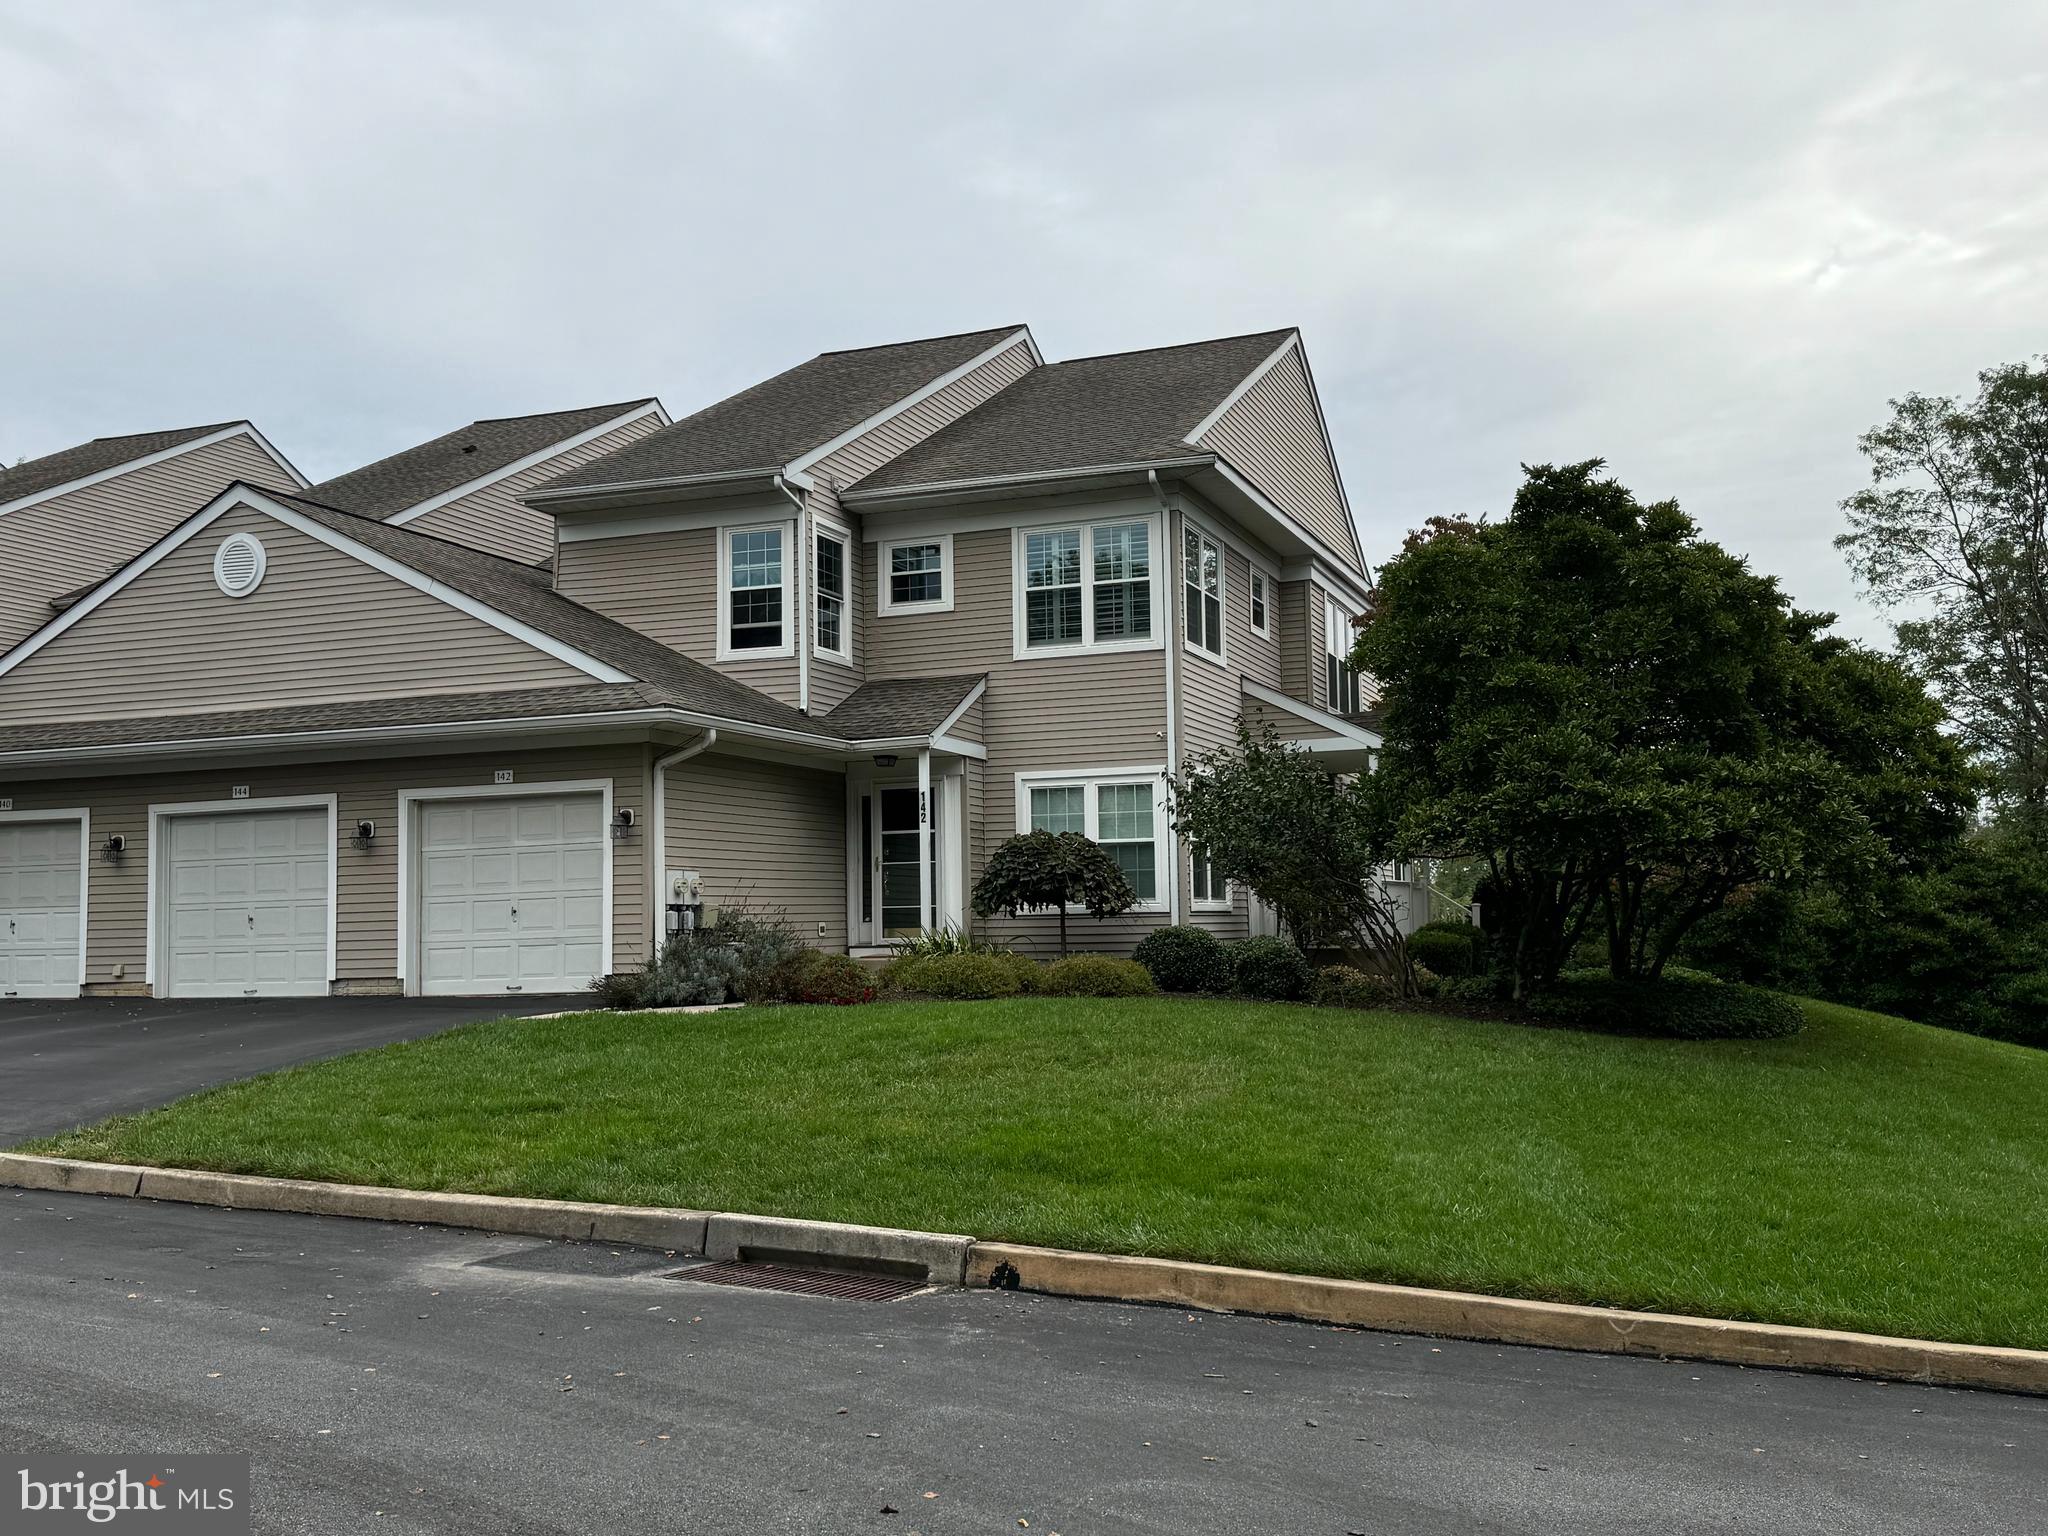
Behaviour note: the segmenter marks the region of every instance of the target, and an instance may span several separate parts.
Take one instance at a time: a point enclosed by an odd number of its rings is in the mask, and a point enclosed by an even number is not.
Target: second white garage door
[[[36,822],[0,822],[0,997],[75,996],[79,991],[82,918],[81,854],[82,830],[78,820]]]
[[[419,810],[420,909],[418,946],[420,990],[429,994],[545,993],[584,990],[602,968],[606,834],[601,796],[594,794],[420,802]]]
[[[190,997],[291,996],[326,995],[330,978],[330,887],[335,849],[329,810],[322,808],[170,816],[164,821],[166,930],[162,995]]]

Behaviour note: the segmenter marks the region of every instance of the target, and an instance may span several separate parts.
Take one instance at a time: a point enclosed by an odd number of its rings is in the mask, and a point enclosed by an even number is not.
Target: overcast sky
[[[1430,513],[1504,510],[1523,463],[1604,456],[1642,497],[1675,496],[1719,539],[1878,637],[1829,541],[1863,472],[1853,442],[1901,391],[1967,391],[1977,368],[2048,350],[2048,5],[1969,3],[1500,4],[860,5],[256,4],[0,0],[0,448],[8,463],[100,435],[249,416],[316,481],[468,421],[658,393],[678,416],[819,351],[1026,320],[1051,359],[1301,325],[1371,559]]]

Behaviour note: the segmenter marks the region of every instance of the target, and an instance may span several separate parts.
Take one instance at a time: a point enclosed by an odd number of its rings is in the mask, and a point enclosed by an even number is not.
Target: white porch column
[[[933,906],[934,893],[932,887],[932,795],[931,754],[928,745],[918,752],[918,832],[919,918],[921,931],[930,932],[935,928]]]

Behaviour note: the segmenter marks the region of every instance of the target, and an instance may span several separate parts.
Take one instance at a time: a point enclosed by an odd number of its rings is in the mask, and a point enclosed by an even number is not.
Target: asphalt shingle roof
[[[323,503],[366,517],[384,519],[634,410],[654,403],[653,397],[550,413],[482,420],[318,484],[308,491]]]
[[[1033,369],[993,397],[852,486],[854,493],[1105,465],[1169,461],[1197,454],[1183,439],[1293,332],[1281,330],[1162,348],[1072,360]]]
[[[985,677],[985,673],[865,682],[820,721],[822,725],[848,740],[927,735],[938,727]]]
[[[825,353],[546,483],[540,490],[550,491],[759,470],[777,470],[973,358],[1024,327],[1009,326],[863,349]]]
[[[10,467],[0,467],[0,506],[240,424],[233,421],[205,425],[98,439]]]

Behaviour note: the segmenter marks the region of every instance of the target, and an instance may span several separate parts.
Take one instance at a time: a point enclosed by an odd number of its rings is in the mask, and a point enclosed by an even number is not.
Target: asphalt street
[[[333,998],[188,1001],[97,997],[71,1000],[0,1002],[0,1146],[160,1104],[218,1083],[435,1032],[479,1018],[550,1011],[574,1004],[574,999]]]
[[[666,1278],[675,1261],[642,1251],[312,1217],[6,1191],[0,1195],[0,1441],[18,1452],[252,1453],[257,1530],[276,1532],[1003,1532],[1567,1533],[2028,1532],[2048,1529],[2048,1401],[1902,1385],[1419,1339],[1255,1319],[977,1291],[862,1302],[737,1290]]]

